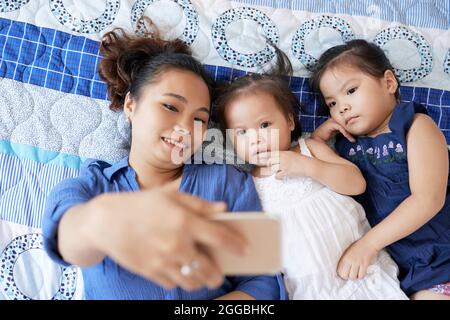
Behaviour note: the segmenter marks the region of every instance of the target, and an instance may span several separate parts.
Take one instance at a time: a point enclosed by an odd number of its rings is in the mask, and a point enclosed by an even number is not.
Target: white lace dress
[[[363,209],[359,204],[350,197],[339,194],[308,177],[291,177],[280,179],[271,176],[263,178],[254,178],[255,183],[264,211],[279,218],[282,226],[283,262],[283,270],[286,285],[290,299],[407,299],[406,295],[401,291],[397,278],[398,268],[395,263],[385,251],[380,252],[375,263],[368,268],[368,273],[364,279],[354,281],[341,279],[336,272],[338,262],[345,249],[354,242],[362,237],[370,228]],[[311,156],[304,140],[300,139],[300,147],[302,155]]]

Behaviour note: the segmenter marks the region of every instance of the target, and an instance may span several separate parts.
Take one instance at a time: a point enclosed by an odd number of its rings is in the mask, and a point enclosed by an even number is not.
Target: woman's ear
[[[389,93],[394,94],[395,94],[399,86],[399,84],[394,74],[391,70],[386,70],[384,74],[384,79],[386,83]]]
[[[130,94],[130,92],[129,91],[126,95],[124,103],[124,110],[125,116],[128,122],[131,122],[134,114],[135,104]]]
[[[294,115],[292,114],[290,114],[289,117],[289,127],[290,131],[294,131],[295,127]]]

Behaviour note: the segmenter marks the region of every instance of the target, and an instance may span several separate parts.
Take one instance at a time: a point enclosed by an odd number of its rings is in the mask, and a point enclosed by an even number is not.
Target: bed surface
[[[114,162],[126,155],[129,147],[129,131],[122,113],[109,111],[105,85],[96,73],[100,57],[98,52],[100,36],[118,25],[130,31],[142,28],[135,23],[144,14],[150,17],[167,37],[181,37],[190,44],[195,55],[216,79],[229,80],[250,71],[258,72],[274,55],[263,39],[267,37],[287,53],[293,64],[295,72],[289,84],[305,106],[301,119],[302,130],[311,132],[326,119],[320,112],[317,96],[312,93],[307,82],[308,71],[325,49],[349,39],[360,38],[373,41],[385,49],[402,83],[401,94],[404,100],[423,102],[450,144],[450,58],[449,1],[383,0],[338,1],[318,0],[313,1],[219,0],[138,1],[112,0],[97,1],[53,0],[4,0],[0,6],[0,299],[82,299],[82,276],[76,267],[62,268],[52,263],[42,250],[41,223],[45,198],[54,185],[63,179],[76,176],[83,159],[93,158]]]

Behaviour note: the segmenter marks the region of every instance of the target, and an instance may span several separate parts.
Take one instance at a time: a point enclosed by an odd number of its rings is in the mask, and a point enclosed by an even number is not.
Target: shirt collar
[[[104,175],[106,176],[108,180],[111,180],[112,176],[117,172],[125,168],[128,168],[129,166],[129,158],[127,155],[126,157],[107,168],[103,171]]]

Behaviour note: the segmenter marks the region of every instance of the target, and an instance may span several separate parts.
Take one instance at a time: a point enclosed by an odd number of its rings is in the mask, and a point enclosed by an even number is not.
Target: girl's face
[[[136,101],[127,95],[124,106],[125,113],[129,118],[132,125],[132,149],[146,160],[162,168],[175,168],[180,166],[182,162],[190,158],[202,143],[209,119],[210,99],[208,88],[205,82],[197,75],[189,71],[174,69],[169,69],[159,76],[155,82],[147,85],[142,89],[140,98]]]
[[[259,156],[260,153],[271,151],[286,150],[290,149],[291,139],[291,131],[294,130],[294,123],[291,116],[288,120],[283,113],[272,95],[262,91],[256,91],[254,92],[247,92],[240,95],[231,100],[225,107],[225,121],[227,124],[228,132],[231,136],[234,148],[239,157],[249,163],[259,166],[264,166],[264,159]]]
[[[389,118],[396,103],[395,94],[398,85],[394,75],[391,71],[386,71],[383,78],[379,79],[366,74],[355,68],[348,66],[336,66],[325,71],[320,82],[320,88],[326,104],[329,108],[331,117],[342,126],[350,133],[356,136],[366,135],[369,136],[388,131],[388,126]]]

